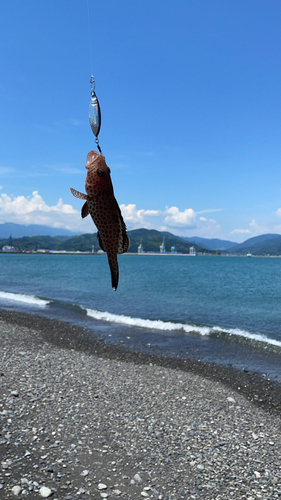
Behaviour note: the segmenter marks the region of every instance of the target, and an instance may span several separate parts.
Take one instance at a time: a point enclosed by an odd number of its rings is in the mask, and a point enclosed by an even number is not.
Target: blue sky
[[[81,202],[71,196],[69,186],[84,191],[86,155],[95,145],[88,119],[91,73],[95,75],[97,92],[102,112],[102,125],[99,138],[103,152],[111,169],[115,194],[129,229],[143,227],[167,230],[177,235],[225,238],[239,242],[256,235],[269,232],[281,232],[281,0],[262,1],[258,0],[160,0],[81,0],[15,1],[2,5],[0,21],[1,70],[0,91],[0,222],[33,223],[67,228],[79,232],[94,232],[95,228],[89,218],[82,220],[80,216]]]

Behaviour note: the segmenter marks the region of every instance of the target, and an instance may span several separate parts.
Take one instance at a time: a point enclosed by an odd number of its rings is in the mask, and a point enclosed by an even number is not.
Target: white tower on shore
[[[138,252],[139,254],[144,253],[144,251],[142,243],[142,237],[141,240],[139,247],[138,245]]]
[[[161,245],[160,246],[160,253],[166,253],[165,246],[165,237],[163,237],[163,241]]]

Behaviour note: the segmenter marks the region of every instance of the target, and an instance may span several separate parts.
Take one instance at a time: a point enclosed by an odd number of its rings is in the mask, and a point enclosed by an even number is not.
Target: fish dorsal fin
[[[89,215],[89,211],[88,202],[86,201],[83,206],[81,210],[81,213],[82,219],[88,216]]]
[[[106,251],[105,249],[101,238],[99,232],[97,232],[97,237],[99,244],[100,248],[105,252]]]
[[[118,253],[125,253],[129,249],[130,243],[127,233],[127,229],[119,206],[117,202],[117,200],[115,200],[116,202],[116,206],[121,226],[122,236],[121,248],[121,252],[119,251]]]
[[[70,188],[71,191],[74,197],[79,198],[77,199],[87,200],[87,195],[76,190],[72,188]]]

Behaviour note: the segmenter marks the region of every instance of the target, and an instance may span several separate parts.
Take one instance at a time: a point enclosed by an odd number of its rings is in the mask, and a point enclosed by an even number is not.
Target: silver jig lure
[[[98,99],[95,92],[95,81],[93,75],[92,75],[90,80],[91,86],[91,97],[89,107],[89,120],[92,131],[96,138],[95,141],[97,145],[98,150],[102,153],[99,143],[98,135],[100,130],[101,124],[101,113]]]

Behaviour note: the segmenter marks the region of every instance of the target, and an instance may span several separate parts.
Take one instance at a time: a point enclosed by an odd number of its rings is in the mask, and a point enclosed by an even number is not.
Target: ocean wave
[[[31,305],[36,305],[42,307],[43,307],[47,306],[50,302],[50,301],[42,299],[38,297],[31,295],[22,294],[18,293],[12,293],[8,292],[0,291],[0,300],[2,299],[10,301],[14,301],[23,303]]]
[[[174,331],[183,330],[187,333],[195,332],[195,331],[203,335],[209,335],[211,329],[207,327],[199,327],[195,325],[191,325],[179,323],[165,322],[161,320],[153,320],[138,318],[123,315],[111,314],[113,313],[99,311],[97,310],[87,309],[87,315],[94,318],[94,319],[111,322],[124,324],[126,325],[158,330],[167,331]]]
[[[186,333],[200,334],[202,336],[217,336],[219,333],[227,336],[233,336],[242,337],[250,341],[261,342],[276,346],[281,348],[281,342],[267,337],[261,334],[255,334],[239,329],[231,329],[216,327],[201,326],[193,324],[175,323],[167,321],[143,319],[124,315],[120,315],[91,309],[86,309],[88,316],[98,320],[144,328],[165,331],[183,331]]]
[[[224,329],[219,327],[215,327],[211,330],[215,332],[220,332],[224,334],[233,335],[239,336],[252,341],[261,342],[269,344],[281,348],[281,342],[277,340],[269,338],[262,334],[258,334],[250,333],[250,332],[238,329]]]

